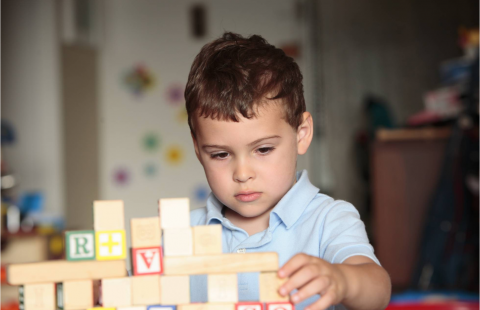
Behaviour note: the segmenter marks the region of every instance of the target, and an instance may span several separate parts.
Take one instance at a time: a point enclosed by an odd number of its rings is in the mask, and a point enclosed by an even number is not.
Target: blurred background
[[[259,34],[294,58],[302,70],[307,108],[314,115],[315,137],[309,152],[298,160],[299,169],[308,169],[310,179],[324,194],[353,203],[361,214],[377,256],[391,277],[394,291],[392,306],[406,301],[453,300],[478,303],[479,276],[478,219],[479,168],[478,163],[478,44],[479,4],[476,0],[401,1],[362,0],[358,1],[296,0],[231,1],[75,0],[2,0],[1,5],[2,80],[1,105],[2,264],[63,258],[63,231],[93,228],[92,201],[99,199],[122,199],[125,203],[127,234],[131,217],[156,216],[158,198],[189,197],[192,209],[204,206],[210,191],[201,166],[195,157],[188,127],[183,92],[192,61],[203,45],[230,30],[245,35]],[[2,284],[2,310],[18,308],[16,288]]]

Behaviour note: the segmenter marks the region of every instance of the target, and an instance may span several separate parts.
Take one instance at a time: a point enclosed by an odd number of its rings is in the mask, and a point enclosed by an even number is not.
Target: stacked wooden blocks
[[[94,201],[94,231],[69,231],[65,233],[67,261],[54,261],[26,264],[15,264],[7,267],[7,277],[9,284],[20,285],[20,298],[21,310],[108,310],[112,309],[125,310],[294,310],[294,305],[288,301],[288,297],[279,296],[277,291],[283,280],[277,278],[278,262],[278,254],[273,252],[236,254],[222,254],[222,225],[190,226],[189,200],[185,197],[174,199],[160,199],[159,204],[159,217],[143,218],[135,218],[131,220],[131,253],[133,265],[133,276],[127,276],[125,259],[126,250],[123,201]],[[259,301],[238,302],[237,272],[260,272],[259,281],[260,288]],[[190,275],[206,274],[208,278],[208,303],[190,303]]]

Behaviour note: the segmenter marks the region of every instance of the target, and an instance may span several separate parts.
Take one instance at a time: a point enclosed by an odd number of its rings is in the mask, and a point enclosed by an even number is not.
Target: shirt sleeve
[[[351,204],[344,201],[335,201],[333,205],[326,215],[323,233],[321,237],[320,248],[321,257],[325,260],[331,263],[341,263],[350,257],[359,255],[368,257],[380,265],[380,263],[374,254],[374,250],[368,239],[364,224],[356,208]]]

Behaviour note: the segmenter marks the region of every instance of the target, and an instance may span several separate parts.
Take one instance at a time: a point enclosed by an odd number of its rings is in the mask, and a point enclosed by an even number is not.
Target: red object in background
[[[7,282],[7,278],[6,267],[7,266],[3,265],[1,267],[1,282],[2,284],[6,284]]]
[[[479,302],[461,302],[451,301],[449,302],[439,302],[417,303],[406,303],[390,304],[385,310],[479,310]]]
[[[19,303],[17,301],[13,301],[13,302],[2,303],[1,306],[1,310],[19,310]]]

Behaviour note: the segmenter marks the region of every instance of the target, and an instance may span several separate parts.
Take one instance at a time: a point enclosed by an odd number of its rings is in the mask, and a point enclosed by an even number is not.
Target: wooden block
[[[36,283],[61,282],[72,280],[96,279],[127,276],[127,272],[125,260],[111,261],[84,261],[72,262],[61,260],[59,261],[48,261],[44,262],[7,265],[7,282],[12,285],[18,285]]]
[[[161,229],[176,228],[185,228],[190,227],[190,211],[189,198],[175,198],[171,199],[159,199],[159,212],[161,223]]]
[[[159,217],[151,217],[149,218],[135,218],[131,219],[131,244],[132,248],[139,248],[156,247],[161,246],[161,232],[160,221]]]
[[[151,306],[147,306],[147,310],[176,310],[177,308],[177,306],[175,305],[149,305]]]
[[[222,225],[206,225],[196,226],[192,227],[193,233],[194,255],[218,254],[222,254]]]
[[[98,306],[98,307],[89,308],[86,310],[116,310],[116,308],[112,307],[102,307]]]
[[[260,296],[259,300],[262,302],[273,302],[288,301],[290,296],[282,296],[278,294],[278,290],[283,283],[287,280],[286,278],[282,279],[278,277],[276,272],[261,272],[259,276],[259,286]]]
[[[129,307],[119,307],[115,309],[117,310],[145,310],[148,308],[145,306],[131,306]]]
[[[290,302],[274,302],[270,303],[266,303],[266,309],[264,310],[295,310],[295,309],[294,305]]]
[[[96,260],[111,260],[126,259],[126,247],[125,230],[117,230],[113,231],[96,231]]]
[[[101,286],[103,307],[123,307],[132,305],[132,292],[131,277],[124,277],[122,278],[102,279]]]
[[[178,310],[235,310],[235,304],[233,303],[214,303],[216,304],[210,303],[194,303],[190,304],[186,304],[178,305]]]
[[[152,247],[150,248],[146,248],[132,249],[133,263],[134,275],[163,274],[163,256],[161,247]]]
[[[124,230],[125,230],[124,209],[124,202],[121,200],[96,200],[93,204],[94,212],[93,210],[94,218],[94,230],[97,231]]]
[[[143,276],[137,276],[131,277],[132,287],[132,305],[146,305],[157,304],[161,303],[160,288],[160,275],[145,275]]]
[[[278,254],[275,252],[261,252],[257,253],[251,253],[239,254],[235,253],[211,255],[174,257],[163,257],[164,275],[191,275],[202,274],[225,273],[253,272],[272,271],[277,271],[279,267]]]
[[[77,281],[67,281],[63,282],[63,310],[78,310],[90,308],[94,307],[94,299],[93,280],[81,280]]]
[[[24,285],[23,290],[23,298],[24,310],[56,310],[56,292],[55,283],[43,283],[41,284],[28,284]]]
[[[231,274],[212,274],[208,275],[208,303],[234,303],[238,302],[238,290],[237,273]]]
[[[264,310],[264,304],[260,302],[240,302],[235,304],[235,310]]]
[[[191,226],[186,228],[172,228],[163,230],[164,240],[164,244],[163,248],[165,252],[165,256],[188,256],[193,255],[193,235]]]
[[[69,231],[65,232],[66,254],[66,259],[71,261],[80,260],[95,260],[95,233],[92,229],[91,231]]]
[[[167,305],[173,305],[186,304],[190,303],[190,280],[188,275],[182,276],[160,276],[160,284],[161,296],[162,304]]]

